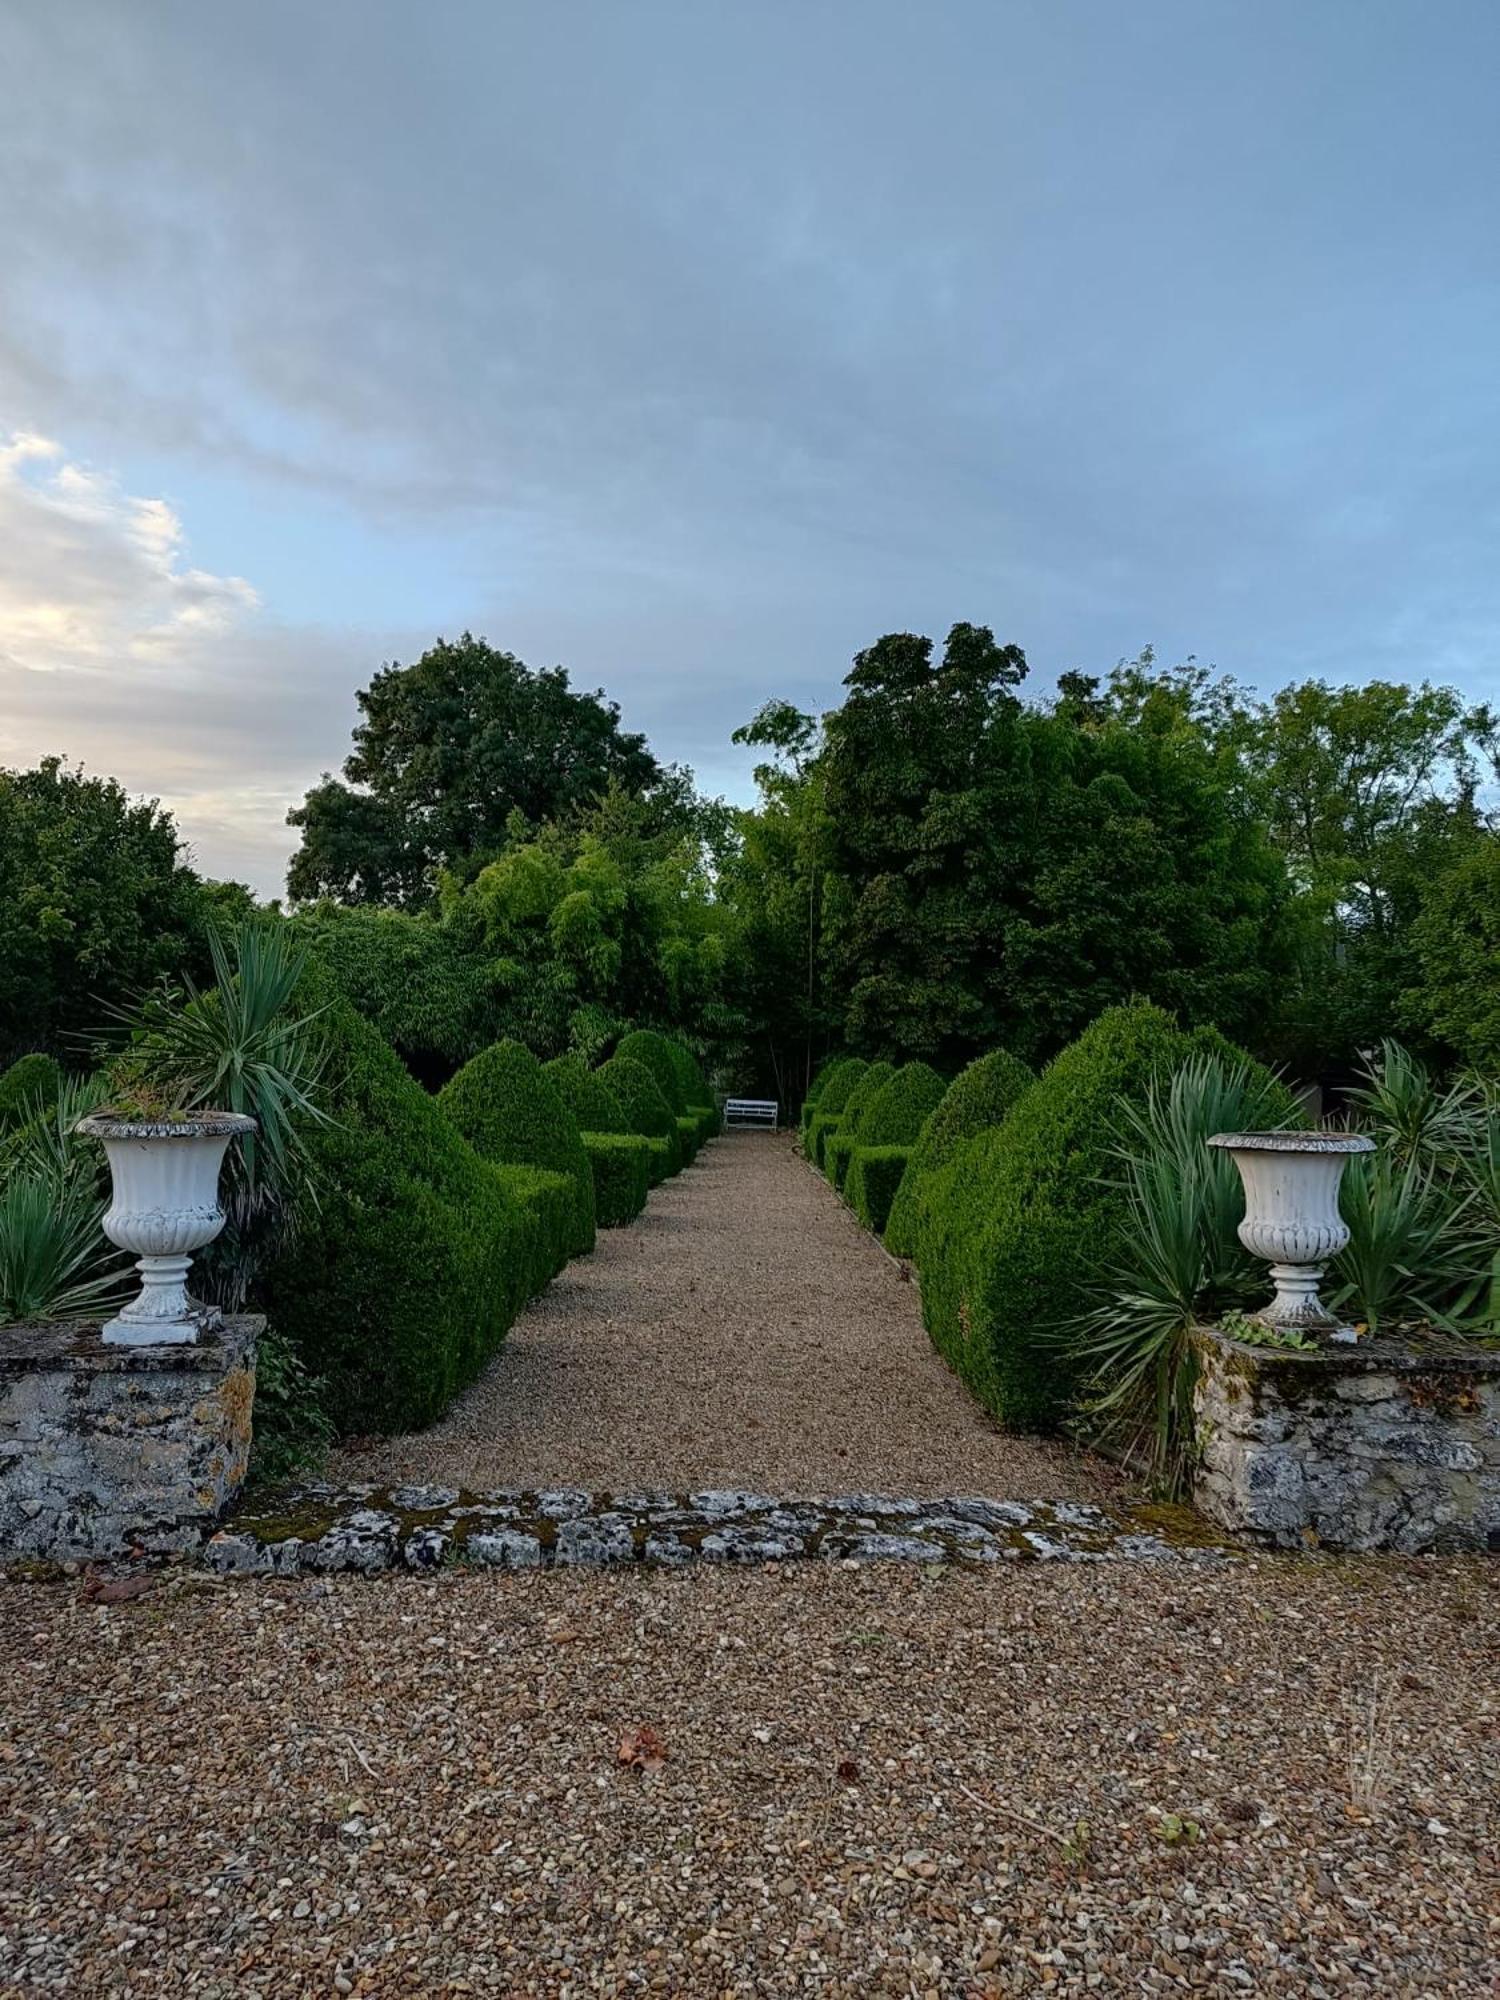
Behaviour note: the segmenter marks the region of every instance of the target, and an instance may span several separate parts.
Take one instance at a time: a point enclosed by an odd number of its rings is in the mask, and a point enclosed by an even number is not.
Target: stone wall
[[[1201,1453],[1193,1494],[1200,1510],[1222,1526],[1275,1546],[1408,1551],[1500,1546],[1500,1353],[1437,1340],[1418,1348],[1371,1342],[1306,1351],[1248,1346],[1210,1328],[1194,1335],[1201,1372],[1195,1399]]]
[[[160,1553],[194,1546],[238,1491],[248,1465],[257,1342],[265,1322],[255,1316],[228,1317],[193,1345],[144,1347],[105,1346],[96,1325],[17,1326],[0,1331],[0,1560],[30,1557],[58,1560],[119,1555],[136,1548]]]

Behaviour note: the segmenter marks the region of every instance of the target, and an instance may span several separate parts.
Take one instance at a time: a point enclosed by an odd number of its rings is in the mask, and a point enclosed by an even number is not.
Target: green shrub
[[[331,1122],[311,1126],[303,1137],[317,1199],[303,1198],[298,1229],[270,1263],[259,1288],[261,1304],[312,1376],[323,1380],[327,1414],[341,1433],[417,1428],[433,1422],[497,1351],[517,1310],[530,1294],[537,1251],[535,1227],[498,1171],[475,1153],[373,1028],[341,1000],[331,1005],[318,1022],[328,1053],[322,1096]]]
[[[851,1141],[848,1147],[835,1147],[831,1138],[825,1140],[823,1154],[825,1169],[838,1187],[842,1187],[850,1150],[859,1133],[861,1121],[880,1092],[896,1073],[893,1065],[882,1061],[866,1066],[849,1091],[842,1108],[837,1137]]]
[[[691,1164],[695,1157],[702,1139],[702,1127],[698,1116],[692,1112],[676,1117],[675,1122],[681,1159],[684,1166]]]
[[[839,1130],[842,1113],[818,1111],[814,1115],[803,1142],[803,1153],[821,1169],[826,1169],[825,1149],[828,1138]]]
[[[860,1115],[858,1129],[862,1146],[914,1146],[928,1116],[939,1106],[947,1088],[941,1076],[925,1062],[914,1061],[901,1066]]]
[[[630,1127],[618,1098],[598,1073],[590,1070],[581,1056],[570,1054],[543,1064],[543,1070],[573,1114],[581,1132],[601,1134],[629,1134]]]
[[[813,1113],[819,1108],[819,1102],[823,1091],[834,1078],[841,1067],[852,1059],[840,1056],[831,1056],[822,1063],[810,1082],[800,1110],[799,1127],[804,1133],[810,1124]]]
[[[588,1253],[594,1245],[593,1177],[573,1113],[534,1055],[517,1041],[500,1041],[473,1058],[442,1088],[438,1105],[480,1155],[494,1164],[528,1169],[562,1177],[561,1191],[529,1180],[520,1184],[531,1207],[558,1230],[554,1240],[559,1269],[569,1256]]]
[[[721,1118],[713,1090],[692,1050],[680,1038],[668,1038],[668,1046],[684,1096],[686,1112],[698,1121],[700,1144],[717,1136],[721,1128]]]
[[[841,1115],[849,1093],[868,1067],[862,1058],[845,1056],[834,1060],[821,1071],[815,1082],[816,1096],[811,1095],[803,1107],[801,1125],[803,1132],[810,1135],[814,1117],[824,1115],[835,1121]],[[811,1152],[810,1144],[804,1143],[804,1152]]]
[[[1085,1309],[1088,1275],[1124,1220],[1122,1191],[1108,1176],[1123,1100],[1140,1102],[1153,1076],[1169,1074],[1195,1047],[1224,1052],[1230,1047],[1212,1029],[1186,1034],[1155,1006],[1136,1004],[1110,1009],[1056,1059],[1014,1106],[1003,1125],[963,1143],[931,1180],[917,1250],[924,1315],[935,1344],[982,1400],[1009,1428],[1027,1430],[1054,1427],[1070,1403],[1075,1373],[1062,1347],[1061,1331]]]
[[[675,1133],[669,1137],[639,1135],[645,1145],[649,1188],[660,1185],[676,1171],[678,1155]]]
[[[616,1057],[638,1063],[650,1072],[664,1098],[675,1116],[681,1116],[688,1110],[688,1098],[679,1069],[678,1046],[667,1036],[657,1031],[637,1029],[623,1036],[615,1051]]]
[[[855,1148],[846,1177],[845,1192],[860,1221],[878,1235],[884,1232],[891,1207],[911,1155],[911,1148],[902,1145],[860,1146]]]
[[[648,1148],[652,1142],[632,1134],[584,1132],[583,1139],[593,1175],[597,1227],[606,1228],[621,1227],[633,1220],[646,1206],[649,1178]]]
[[[675,1115],[657,1086],[653,1072],[637,1061],[617,1055],[601,1066],[596,1073],[617,1099],[630,1129],[638,1134],[666,1142],[666,1166],[661,1178],[678,1170],[682,1164]]]
[[[26,1121],[38,1112],[48,1109],[56,1100],[62,1083],[62,1072],[52,1057],[41,1053],[32,1053],[21,1057],[0,1075],[0,1133]]]
[[[951,1085],[922,1127],[901,1186],[889,1212],[884,1235],[885,1246],[898,1256],[914,1256],[919,1232],[919,1211],[924,1181],[945,1164],[964,1141],[1003,1123],[1019,1097],[1036,1080],[1030,1069],[1007,1051],[996,1050],[971,1062]]]

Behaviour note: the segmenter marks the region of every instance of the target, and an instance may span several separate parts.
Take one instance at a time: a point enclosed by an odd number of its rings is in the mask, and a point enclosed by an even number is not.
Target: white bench
[[[757,1100],[730,1097],[726,1099],[724,1107],[724,1123],[726,1129],[737,1126],[777,1128],[779,1123],[779,1102],[775,1100]]]

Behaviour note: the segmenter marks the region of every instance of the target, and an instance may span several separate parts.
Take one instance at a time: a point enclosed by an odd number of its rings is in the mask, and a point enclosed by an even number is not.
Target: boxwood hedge
[[[617,1055],[599,1067],[596,1073],[618,1101],[631,1131],[662,1143],[650,1151],[652,1186],[678,1170],[682,1161],[674,1113],[657,1086],[653,1072],[637,1061]]]
[[[918,1213],[924,1180],[946,1164],[962,1142],[1003,1123],[1019,1096],[1035,1082],[1033,1071],[1006,1050],[995,1050],[969,1064],[952,1083],[923,1125],[887,1220],[884,1237],[886,1247],[899,1256],[913,1256],[917,1245]]]
[[[636,1029],[622,1037],[615,1051],[617,1057],[638,1063],[649,1071],[674,1115],[680,1117],[688,1111],[688,1100],[673,1043],[666,1035],[654,1030]]]
[[[558,1270],[569,1257],[591,1251],[594,1241],[594,1210],[592,1174],[576,1119],[535,1056],[518,1041],[496,1042],[466,1064],[440,1091],[438,1101],[447,1116],[481,1156],[495,1164],[528,1170],[515,1184],[548,1227],[547,1241]],[[537,1175],[561,1176],[562,1188],[554,1188]]]
[[[1213,1030],[1182,1031],[1160,1008],[1139,1003],[1106,1011],[1021,1095],[1002,1124],[962,1143],[930,1179],[923,1199],[917,1247],[924,1317],[936,1345],[991,1410],[1011,1429],[1052,1428],[1066,1410],[1074,1384],[1058,1335],[1085,1307],[1087,1274],[1124,1220],[1123,1199],[1108,1172],[1121,1098],[1139,1100],[1153,1075],[1170,1073],[1195,1048],[1241,1056]]]
[[[332,1121],[307,1128],[305,1139],[314,1193],[302,1206],[291,1242],[271,1261],[258,1286],[259,1301],[313,1376],[323,1378],[325,1407],[340,1432],[417,1429],[434,1421],[497,1351],[516,1312],[530,1294],[536,1258],[536,1227],[499,1171],[477,1156],[378,1033],[345,1002],[333,1000],[321,1018],[329,1053],[323,1096]]]
[[[37,1112],[50,1108],[55,1102],[62,1084],[62,1071],[54,1059],[45,1053],[31,1053],[21,1057],[0,1075],[0,1132],[24,1122]]]
[[[883,1088],[895,1075],[894,1065],[882,1061],[868,1065],[853,1085],[844,1103],[837,1131],[824,1138],[822,1154],[825,1170],[836,1186],[842,1188],[850,1156],[859,1137],[862,1120]]]
[[[911,1149],[903,1145],[866,1146],[861,1144],[854,1149],[845,1182],[846,1195],[860,1222],[878,1234],[884,1232],[891,1206],[909,1161]]]
[[[648,1148],[653,1142],[631,1133],[583,1132],[583,1141],[591,1166],[594,1187],[596,1226],[605,1228],[622,1227],[639,1215],[646,1205],[649,1181]]]

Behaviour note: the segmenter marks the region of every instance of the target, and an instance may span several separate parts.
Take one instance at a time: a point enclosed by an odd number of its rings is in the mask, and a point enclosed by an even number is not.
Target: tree
[[[1403,1001],[1405,1018],[1414,1028],[1441,1043],[1491,1079],[1500,1074],[1500,834],[1479,834],[1452,865],[1435,877],[1424,894],[1422,909],[1412,927],[1413,956],[1419,975]]]
[[[598,801],[612,785],[643,798],[663,789],[675,799],[682,785],[658,765],[641,736],[620,729],[618,707],[602,694],[572,690],[565,668],[536,669],[466,633],[456,644],[440,640],[410,666],[387,665],[357,697],[361,715],[341,782],[327,775],[287,817],[303,836],[288,873],[288,892],[297,901],[327,896],[350,903],[381,902],[416,908],[433,899],[439,869],[467,881],[503,849],[507,819],[516,811],[533,823],[559,820]]]
[[[68,1057],[75,1037],[98,1030],[106,1004],[120,1005],[164,976],[205,970],[203,887],[183,857],[174,822],[154,801],[132,801],[116,780],[92,777],[51,757],[30,771],[0,771],[0,1066],[26,1049],[48,1048]]]

